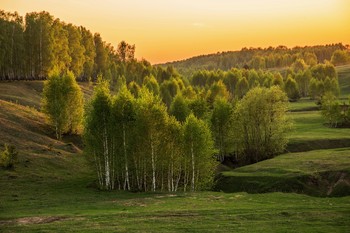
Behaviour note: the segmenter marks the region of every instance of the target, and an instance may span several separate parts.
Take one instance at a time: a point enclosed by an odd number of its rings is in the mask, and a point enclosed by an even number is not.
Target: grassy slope
[[[101,192],[90,186],[93,178],[85,159],[80,155],[65,155],[59,156],[45,155],[34,157],[21,154],[31,162],[20,161],[15,170],[11,171],[0,170],[0,187],[4,187],[0,193],[0,226],[1,232],[49,232],[53,231],[68,232],[215,232],[330,232],[346,232],[350,225],[348,219],[350,215],[350,196],[339,198],[319,198],[296,194],[274,193],[260,194],[208,192],[196,193],[178,193],[174,194],[160,193]]]
[[[289,113],[290,118],[294,125],[293,132],[289,135],[290,141],[287,150],[293,152],[303,151],[307,151],[317,149],[335,148],[344,147],[350,147],[350,128],[330,128],[324,125],[324,121],[321,115],[320,111],[303,111],[301,112],[293,112]]]
[[[0,99],[3,100],[19,104],[24,106],[33,107],[39,110],[41,101],[41,95],[43,87],[43,81],[17,81],[13,82],[0,82]],[[91,96],[93,88],[86,83],[79,83],[82,90],[86,97]]]
[[[291,112],[289,114],[290,118],[294,123],[294,130],[290,136],[289,135],[290,141],[287,150],[293,152],[304,151],[308,151],[316,149],[336,148],[343,147],[350,147],[350,129],[336,129],[330,128],[324,125],[324,121],[318,108],[314,101],[307,98],[304,98],[299,101],[291,103],[290,108]],[[341,98],[345,101],[349,95],[350,97],[350,65],[336,67],[339,77],[339,84],[341,91]]]
[[[318,150],[300,153],[292,153],[281,155],[269,160],[264,161],[232,170],[223,172],[219,182],[216,188],[227,192],[244,191],[255,193],[276,191],[297,192],[320,196],[337,196],[350,195],[350,148],[338,148],[340,149]]]

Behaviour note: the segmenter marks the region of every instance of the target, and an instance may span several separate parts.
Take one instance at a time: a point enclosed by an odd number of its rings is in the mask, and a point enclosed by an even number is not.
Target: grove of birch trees
[[[101,82],[95,89],[95,93],[86,110],[85,127],[84,137],[86,146],[85,151],[89,159],[94,165],[97,174],[99,188],[108,190],[115,189],[146,191],[193,191],[208,187],[212,184],[216,160],[214,156],[214,144],[209,127],[205,121],[197,118],[192,114],[188,116],[182,125],[175,117],[168,114],[166,106],[157,95],[153,94],[149,89],[142,87],[136,99],[130,92],[124,84],[115,96],[111,95],[108,86],[105,82]]]

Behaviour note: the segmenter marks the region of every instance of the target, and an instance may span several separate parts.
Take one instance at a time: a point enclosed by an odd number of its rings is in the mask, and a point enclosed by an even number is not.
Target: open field
[[[48,232],[52,231],[71,232],[199,232],[262,232],[347,232],[350,226],[348,219],[350,215],[350,196],[338,198],[325,198],[313,197],[300,194],[275,193],[259,194],[209,192],[193,193],[145,193],[105,192],[99,191],[92,185],[94,179],[82,155],[39,155],[29,156],[22,153],[19,163],[14,171],[8,171],[0,170],[0,186],[4,188],[0,194],[0,229],[4,232]]]
[[[310,98],[302,98],[296,102],[293,102],[289,104],[289,111],[293,112],[308,111],[316,111],[320,109],[320,107],[316,104],[315,100],[311,100]]]
[[[217,185],[217,189],[228,192],[245,191],[255,193],[278,191],[306,193],[311,195],[322,196],[339,196],[350,195],[350,148],[337,148],[339,149],[320,150],[298,153],[290,153],[278,156],[272,159],[267,160],[254,164],[223,172],[220,181]]]
[[[290,141],[287,150],[290,151],[307,151],[317,149],[335,148],[344,147],[350,147],[350,128],[330,128],[325,125],[320,111],[305,111],[303,112],[294,112],[288,113],[291,120],[294,123],[293,130],[289,137]]]

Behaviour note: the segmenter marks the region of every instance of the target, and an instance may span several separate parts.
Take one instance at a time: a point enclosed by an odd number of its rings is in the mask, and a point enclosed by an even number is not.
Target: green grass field
[[[228,192],[245,191],[252,193],[257,193],[277,191],[305,193],[318,196],[339,196],[350,195],[350,148],[339,148],[337,149],[319,150],[297,153],[290,153],[278,156],[272,159],[267,160],[254,164],[223,172],[217,185],[217,189]]]
[[[315,111],[319,110],[320,107],[316,104],[315,100],[311,100],[310,98],[302,98],[296,102],[293,102],[289,104],[289,111],[293,112],[308,111]]]
[[[290,119],[293,123],[293,128],[292,132],[289,136],[290,141],[287,150],[296,152],[299,151],[306,151],[318,149],[336,148],[343,147],[350,147],[350,128],[330,128],[325,125],[325,122],[321,115],[320,111],[302,111],[300,112],[292,112],[288,113]]]
[[[82,155],[22,155],[15,171],[8,171],[0,170],[0,185],[3,189],[0,193],[0,232],[153,232],[302,232],[347,232],[350,226],[348,219],[350,215],[350,196],[337,198],[322,198],[290,193],[273,193],[259,194],[211,192],[189,193],[145,193],[107,192],[99,191],[92,185],[94,179],[88,165]]]

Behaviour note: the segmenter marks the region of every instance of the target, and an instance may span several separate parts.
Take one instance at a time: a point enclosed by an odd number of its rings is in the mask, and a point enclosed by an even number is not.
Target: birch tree
[[[121,148],[117,152],[118,161],[124,161],[124,167],[125,177],[123,187],[124,190],[131,190],[130,178],[129,165],[131,161],[130,154],[130,149],[131,150],[129,142],[132,139],[129,134],[132,130],[135,119],[135,101],[132,95],[127,88],[126,85],[123,85],[120,90],[113,102],[112,111],[113,116],[116,120],[113,126],[113,134],[116,135],[115,140],[119,140],[119,142],[115,142],[117,148]]]
[[[180,180],[182,176],[183,170],[183,134],[182,127],[179,121],[177,121],[175,117],[172,116],[167,119],[165,130],[166,130],[164,140],[164,145],[167,156],[165,157],[167,166],[167,176],[168,192],[176,192],[178,189]]]
[[[215,160],[212,156],[214,152],[213,145],[214,144],[212,139],[210,130],[208,126],[205,122],[197,118],[191,113],[186,120],[183,127],[184,133],[184,150],[187,163],[186,165],[189,164],[190,170],[188,175],[185,174],[184,181],[184,191],[186,191],[187,180],[186,176],[190,177],[191,191],[194,191],[203,188],[207,187],[212,183],[215,166]]]
[[[111,109],[111,98],[108,87],[105,83],[101,83],[95,89],[94,95],[87,108],[87,113],[85,116],[85,128],[84,132],[85,152],[88,157],[94,163],[98,179],[98,184],[100,189],[111,190],[115,188],[114,183],[115,185],[116,171],[115,173],[116,162],[113,153],[113,141],[111,135],[112,122]]]
[[[141,127],[142,137],[144,147],[142,149],[144,152],[144,156],[150,160],[151,166],[151,175],[152,179],[151,184],[151,190],[155,191],[157,187],[156,178],[158,157],[160,156],[159,154],[163,131],[166,120],[167,115],[165,106],[162,102],[159,96],[156,96],[152,93],[146,88],[142,88],[140,94],[138,101],[138,109],[137,118]]]
[[[215,142],[215,145],[218,150],[218,160],[223,162],[225,157],[230,151],[232,144],[231,140],[232,136],[232,128],[233,120],[232,122],[233,116],[233,107],[226,99],[220,98],[214,102],[214,108],[212,112],[211,119],[211,127]]]
[[[63,133],[77,133],[81,125],[83,114],[83,95],[79,86],[76,82],[74,76],[71,72],[61,75],[57,72],[50,76],[48,80],[44,82],[44,87],[43,92],[42,105],[43,111],[47,114],[50,123],[54,125],[56,136],[57,139],[61,139]]]

